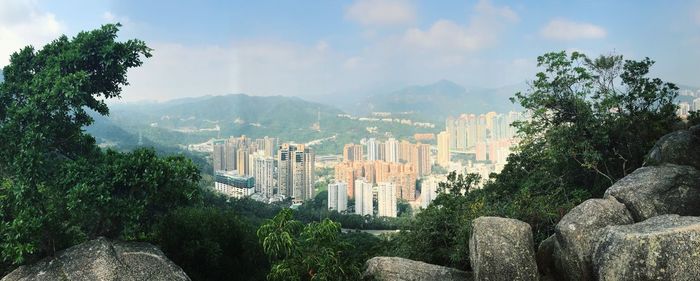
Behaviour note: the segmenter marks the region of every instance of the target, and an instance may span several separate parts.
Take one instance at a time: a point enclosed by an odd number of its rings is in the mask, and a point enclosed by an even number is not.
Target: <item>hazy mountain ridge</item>
[[[516,92],[525,89],[525,83],[505,87],[490,89],[468,89],[449,80],[441,80],[433,84],[412,86],[388,93],[378,94],[367,97],[359,106],[366,108],[370,111],[380,111],[399,112],[410,111],[427,118],[435,120],[440,120],[448,116],[463,113],[472,113],[479,114],[491,111],[504,112],[511,110],[517,110],[519,107],[510,102],[509,98],[513,96]]]

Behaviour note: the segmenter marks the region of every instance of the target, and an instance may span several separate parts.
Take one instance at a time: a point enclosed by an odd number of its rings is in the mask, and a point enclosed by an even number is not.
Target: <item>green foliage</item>
[[[181,267],[194,280],[263,280],[269,269],[268,263],[255,235],[255,227],[242,218],[235,212],[231,210],[212,207],[190,207],[176,210],[168,215],[159,223],[155,241],[172,261]]]
[[[401,246],[396,248],[394,254],[417,260],[458,268],[466,268],[468,261],[468,231],[471,220],[479,210],[478,202],[474,202],[474,196],[470,192],[481,179],[477,174],[457,175],[454,172],[448,175],[448,182],[440,183],[438,196],[428,207],[417,214],[414,221],[407,227],[406,231],[402,231],[398,238]]]
[[[691,111],[689,112],[689,116],[687,117],[687,121],[689,126],[700,125],[700,110],[695,110],[697,111]]]
[[[78,243],[100,236],[130,240],[150,239],[154,225],[171,210],[199,202],[199,171],[192,161],[182,156],[158,157],[153,150],[142,149],[127,153],[100,150],[92,137],[82,130],[93,122],[90,111],[105,115],[110,112],[104,100],[119,97],[123,86],[127,84],[126,73],[129,68],[141,66],[143,57],[150,57],[150,49],[140,40],[116,41],[119,25],[106,25],[99,29],[80,33],[72,39],[63,36],[38,50],[28,46],[11,56],[9,65],[3,69],[5,80],[0,87],[0,258],[3,272],[14,266],[37,259]]]
[[[395,254],[432,263],[468,269],[468,243],[471,221],[480,216],[499,216],[519,219],[528,223],[532,226],[537,243],[553,233],[554,226],[567,211],[588,198],[601,196],[606,188],[616,181],[643,165],[645,155],[658,138],[674,130],[679,120],[675,114],[676,107],[673,103],[678,89],[675,85],[646,77],[653,62],[649,58],[639,61],[623,60],[622,56],[602,56],[593,60],[580,53],[568,54],[561,52],[546,54],[538,58],[538,65],[543,68],[532,83],[530,91],[516,94],[512,101],[518,101],[531,115],[531,119],[514,124],[519,130],[520,144],[500,174],[492,176],[482,189],[471,190],[476,179],[472,176],[461,178],[450,175],[447,183],[440,187],[449,194],[441,194],[428,208],[417,215],[415,222],[397,237]]]
[[[349,257],[352,247],[348,242],[341,240],[340,224],[334,222],[329,219],[325,219],[319,222],[312,222],[304,226],[300,221],[293,220],[293,210],[284,208],[278,215],[269,220],[258,229],[257,234],[265,252],[269,257],[272,263],[272,268],[267,277],[270,280],[359,280],[361,263]]]

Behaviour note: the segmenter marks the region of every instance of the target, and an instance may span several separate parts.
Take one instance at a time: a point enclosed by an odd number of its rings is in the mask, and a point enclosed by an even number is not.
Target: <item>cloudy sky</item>
[[[119,22],[124,25],[120,34],[122,39],[140,38],[155,49],[154,55],[142,68],[129,72],[132,85],[124,90],[123,100],[163,100],[182,97],[234,93],[298,96],[309,99],[342,95],[362,95],[392,90],[409,85],[430,83],[440,79],[448,79],[468,87],[481,88],[506,86],[532,79],[536,71],[535,58],[548,51],[577,50],[592,55],[614,53],[637,59],[647,56],[657,61],[654,74],[665,80],[700,87],[700,0],[650,1],[564,1],[448,0],[438,1],[366,0],[190,1],[152,0],[148,1],[0,0],[0,66],[7,64],[10,53],[27,44],[41,45],[62,34],[73,35],[82,30],[94,29],[105,23]]]

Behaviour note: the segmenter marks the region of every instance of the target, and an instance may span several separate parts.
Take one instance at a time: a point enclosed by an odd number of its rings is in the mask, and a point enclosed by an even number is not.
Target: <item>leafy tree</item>
[[[675,114],[676,107],[673,103],[678,89],[675,85],[647,76],[654,62],[647,58],[640,61],[625,60],[620,56],[602,56],[592,59],[575,52],[570,55],[560,52],[538,56],[538,66],[543,69],[532,83],[529,91],[517,94],[512,100],[520,103],[530,115],[529,119],[515,124],[521,140],[516,152],[510,155],[502,173],[492,176],[482,189],[471,190],[476,179],[468,176],[464,180],[451,175],[441,189],[449,194],[440,194],[431,205],[416,216],[415,223],[399,236],[396,254],[433,263],[468,269],[468,239],[471,221],[480,216],[500,216],[520,219],[532,225],[536,243],[552,234],[554,226],[567,211],[588,198],[601,196],[607,187],[644,164],[644,156],[658,138],[676,129],[679,121]]]
[[[690,126],[699,125],[700,123],[700,110],[696,110],[694,111],[690,111],[687,119],[689,127]]]
[[[255,227],[232,210],[213,207],[189,207],[179,209],[169,214],[159,223],[155,240],[169,258],[181,267],[194,280],[262,280],[270,269],[267,259],[255,235]]]
[[[110,112],[104,100],[120,97],[122,87],[128,84],[126,77],[127,69],[142,65],[142,58],[151,56],[151,50],[141,40],[116,41],[119,25],[106,25],[99,29],[81,33],[70,39],[64,35],[38,50],[30,46],[12,54],[9,65],[2,69],[6,79],[0,86],[0,193],[0,258],[3,272],[14,266],[43,257],[70,246],[98,236],[126,239],[148,239],[152,234],[152,226],[164,215],[178,206],[199,202],[199,173],[192,161],[181,156],[160,158],[151,150],[139,150],[129,153],[100,150],[91,136],[82,129],[93,122],[89,110],[105,116]]]
[[[352,246],[340,239],[340,224],[334,222],[329,219],[325,219],[319,222],[312,222],[304,226],[298,221],[293,220],[293,214],[291,209],[284,209],[276,216],[264,224],[258,229],[257,234],[263,247],[264,252],[268,255],[272,263],[272,269],[267,276],[268,280],[358,280],[360,272],[360,263],[348,257]]]
[[[428,207],[417,214],[414,222],[407,227],[406,231],[402,231],[398,238],[401,246],[396,248],[393,254],[427,262],[459,268],[466,268],[468,263],[468,230],[475,213],[472,193],[469,192],[480,182],[480,178],[477,174],[457,175],[453,172],[448,175],[448,181],[440,183],[437,197]]]

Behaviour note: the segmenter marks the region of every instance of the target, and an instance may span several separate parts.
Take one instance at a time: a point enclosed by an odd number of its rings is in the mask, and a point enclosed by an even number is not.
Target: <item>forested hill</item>
[[[119,137],[120,130],[116,130],[117,136],[105,128],[116,127],[132,135],[140,135],[160,144],[173,145],[202,142],[214,137],[244,134],[253,137],[260,137],[266,135],[304,141],[325,135],[318,134],[312,127],[317,121],[319,113],[323,123],[338,116],[342,111],[333,107],[303,100],[295,97],[275,96],[251,96],[242,94],[209,96],[181,99],[163,102],[122,103],[110,105],[110,118],[97,118],[95,123],[87,130],[97,137],[109,141]]]

